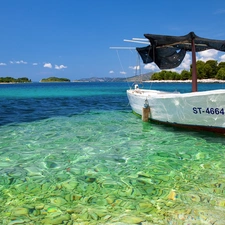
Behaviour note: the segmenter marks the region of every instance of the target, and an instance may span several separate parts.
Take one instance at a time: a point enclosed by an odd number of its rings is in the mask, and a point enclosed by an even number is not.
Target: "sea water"
[[[32,83],[30,84],[5,84],[0,86],[0,224],[36,224],[144,224],[225,224],[225,137],[209,133],[204,133],[177,129],[164,125],[142,122],[141,118],[132,113],[125,91],[133,86],[129,83]],[[187,92],[191,90],[191,83],[148,83],[145,87],[159,90]],[[223,88],[223,84],[199,84],[199,90],[209,90]]]

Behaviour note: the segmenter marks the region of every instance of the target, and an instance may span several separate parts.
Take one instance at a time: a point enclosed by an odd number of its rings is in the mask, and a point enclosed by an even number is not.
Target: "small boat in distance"
[[[146,121],[151,120],[179,127],[188,128],[201,131],[208,131],[225,134],[225,89],[197,92],[196,52],[212,49],[220,51],[225,51],[225,41],[202,38],[198,36],[192,31],[188,34],[183,36],[171,36],[165,35],[145,34],[144,36],[150,41],[148,46],[136,49],[145,64],[154,62],[160,69],[171,69],[179,66],[184,58],[187,51],[192,51],[192,92],[188,93],[171,92],[167,92],[156,90],[152,90],[140,89],[136,84],[133,89],[127,90],[127,94],[131,108],[136,113],[142,116],[143,120]]]

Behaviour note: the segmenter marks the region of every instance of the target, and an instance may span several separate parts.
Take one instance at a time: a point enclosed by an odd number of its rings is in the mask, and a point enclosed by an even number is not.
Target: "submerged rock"
[[[42,176],[42,171],[39,171],[41,170],[35,167],[28,167],[23,169],[27,170],[28,173],[26,174],[29,176]]]
[[[121,222],[123,222],[129,224],[138,224],[146,220],[140,217],[132,216],[125,216],[121,218]]]
[[[60,197],[52,197],[54,198],[50,198],[50,202],[55,205],[60,206],[66,204],[67,202],[64,198]]]
[[[52,224],[57,225],[57,224],[61,224],[65,221],[68,222],[66,221],[70,220],[70,215],[68,214],[64,214],[66,215],[60,215],[56,217],[50,216],[48,216],[40,222],[42,222],[42,224],[47,224],[45,225],[50,224],[48,225]]]
[[[28,215],[29,210],[26,208],[15,208],[12,212],[13,215],[16,216],[24,216]]]
[[[50,161],[46,161],[45,164],[46,162],[46,167],[50,169],[53,169],[58,167],[58,164],[54,163],[56,162]]]
[[[18,220],[14,220],[9,223],[8,225],[22,224],[25,224],[25,220],[19,219]]]
[[[42,203],[35,205],[35,209],[43,209],[45,205]]]

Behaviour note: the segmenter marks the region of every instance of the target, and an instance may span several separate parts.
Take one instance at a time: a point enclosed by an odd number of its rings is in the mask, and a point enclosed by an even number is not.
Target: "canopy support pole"
[[[197,75],[196,60],[196,53],[195,46],[194,37],[192,37],[192,92],[197,92]]]

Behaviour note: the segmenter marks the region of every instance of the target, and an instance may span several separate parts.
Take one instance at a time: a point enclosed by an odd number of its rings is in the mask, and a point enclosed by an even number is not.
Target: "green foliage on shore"
[[[197,78],[200,79],[212,79],[225,80],[225,62],[221,62],[219,63],[215,60],[209,60],[205,62],[199,60],[199,61],[196,62],[197,74]],[[176,72],[169,71],[165,71],[165,70],[155,73],[151,76],[151,80],[187,80],[192,79],[192,64],[189,71],[185,70],[183,70],[180,74]]]
[[[52,77],[48,77],[50,78],[45,78],[40,81],[41,82],[70,82],[70,80],[66,78],[62,78]]]
[[[0,77],[0,83],[30,83],[31,81],[32,80],[25,77],[19,78],[18,79],[11,77]]]

